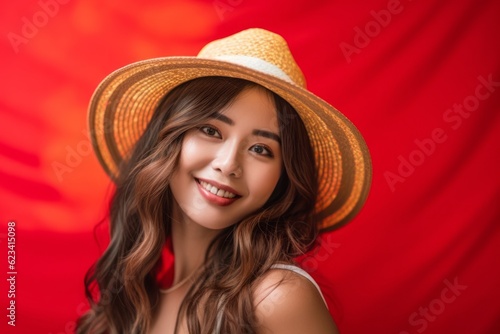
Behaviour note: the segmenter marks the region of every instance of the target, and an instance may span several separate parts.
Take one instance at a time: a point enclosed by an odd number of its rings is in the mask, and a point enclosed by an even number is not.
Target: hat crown
[[[263,29],[257,28],[253,28],[242,31],[231,36],[210,42],[199,52],[198,57],[203,58],[220,60],[235,63],[268,74],[273,75],[302,87],[306,88],[306,82],[303,74],[294,59],[285,40],[279,35]]]

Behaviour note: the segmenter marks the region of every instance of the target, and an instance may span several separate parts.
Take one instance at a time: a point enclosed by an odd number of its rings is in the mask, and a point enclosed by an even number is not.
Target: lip
[[[211,180],[203,179],[199,178],[195,178],[198,188],[202,196],[208,201],[219,206],[226,206],[231,204],[235,201],[241,197],[241,196],[237,191],[230,187]],[[200,183],[201,180],[212,185],[218,188],[232,193],[236,195],[234,198],[226,198],[215,195],[205,189]]]

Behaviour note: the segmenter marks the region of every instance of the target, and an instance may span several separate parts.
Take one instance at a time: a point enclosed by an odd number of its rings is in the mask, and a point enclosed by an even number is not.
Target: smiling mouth
[[[207,191],[214,195],[222,198],[233,199],[234,199],[241,196],[238,195],[233,193],[226,190],[220,189],[213,185],[205,181],[198,179],[195,180]]]

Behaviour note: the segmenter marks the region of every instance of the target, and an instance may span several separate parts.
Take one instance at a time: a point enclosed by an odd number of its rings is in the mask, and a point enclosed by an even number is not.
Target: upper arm
[[[267,333],[279,334],[283,333],[290,334],[334,334],[339,332],[320,294],[315,286],[307,279],[297,274],[284,270],[272,270],[258,285],[255,292],[255,313],[259,326],[258,334],[269,334]]]

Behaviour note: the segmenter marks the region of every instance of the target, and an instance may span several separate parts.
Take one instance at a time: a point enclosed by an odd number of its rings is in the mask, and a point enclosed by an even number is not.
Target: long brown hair
[[[259,86],[246,80],[223,77],[207,77],[193,80],[180,85],[167,94],[156,110],[151,121],[128,160],[121,167],[110,209],[111,241],[103,255],[87,273],[85,280],[86,292],[91,308],[79,321],[77,333],[141,333],[149,331],[154,316],[159,304],[160,294],[155,274],[162,248],[170,232],[170,216],[173,198],[169,188],[169,183],[177,165],[185,132],[212,118],[229,104],[245,89]],[[305,127],[294,109],[278,95],[266,90],[275,103],[281,140],[283,167],[280,179],[272,195],[261,209],[233,225],[222,230],[209,246],[202,272],[182,302],[177,319],[177,328],[182,319],[186,318],[189,332],[193,334],[211,334],[216,326],[217,318],[221,317],[221,333],[254,333],[258,327],[254,312],[252,292],[258,279],[276,262],[291,262],[310,248],[317,236],[317,229],[312,217],[317,189],[314,157]]]

